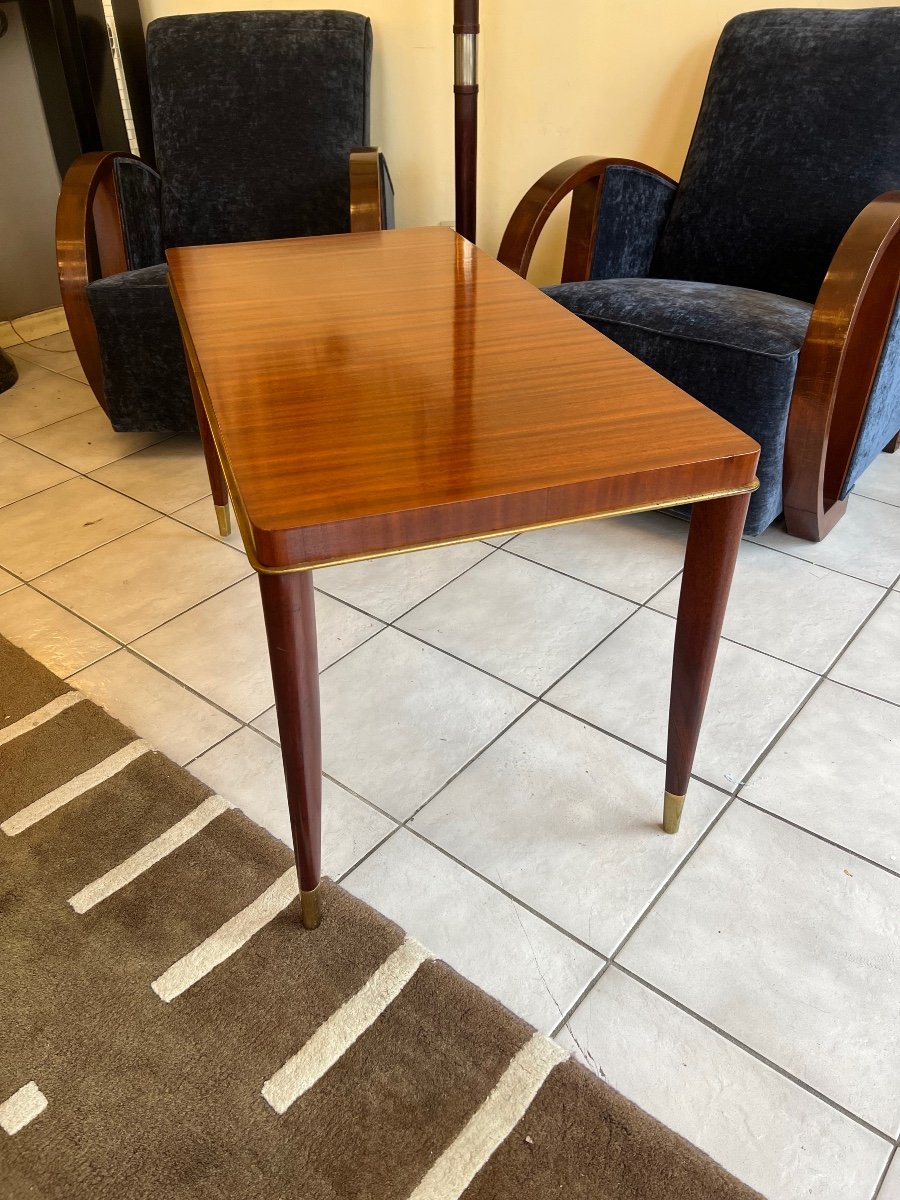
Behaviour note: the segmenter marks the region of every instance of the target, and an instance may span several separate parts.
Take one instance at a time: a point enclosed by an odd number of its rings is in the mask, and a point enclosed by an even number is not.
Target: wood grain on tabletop
[[[172,282],[195,350],[216,442],[230,469],[235,503],[244,511],[261,561],[268,566],[308,565],[639,505],[661,505],[689,496],[750,486],[754,477],[757,444],[494,260],[445,228],[425,229],[170,249]]]

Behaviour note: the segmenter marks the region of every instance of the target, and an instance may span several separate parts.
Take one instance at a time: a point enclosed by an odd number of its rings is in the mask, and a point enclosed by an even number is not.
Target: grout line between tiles
[[[426,596],[389,620],[382,618],[375,618],[383,621],[386,626],[395,627],[397,622],[407,616],[417,608],[457,581],[491,557],[501,548],[492,546],[483,542],[479,543],[488,547],[487,552],[480,558],[463,569],[455,576],[441,584]],[[351,602],[338,595],[327,591],[327,588],[320,588],[333,598],[345,603],[354,608],[358,607]],[[371,617],[375,615],[361,608],[357,610]],[[325,567],[317,569],[326,570],[329,568]],[[397,632],[406,632],[404,629]]]
[[[893,1164],[896,1162],[900,1163],[900,1156],[898,1156],[898,1151],[896,1147],[889,1156],[884,1168],[874,1190],[871,1200],[878,1200],[882,1193],[882,1189]]]
[[[466,863],[451,852],[416,829],[404,824],[399,827],[406,830],[446,858],[458,865],[513,903],[516,907],[528,912],[542,923],[553,928],[567,940],[576,944],[604,962],[608,961],[608,956],[571,931],[567,929],[523,899],[514,895],[497,882]]]
[[[6,508],[7,509],[14,505],[41,495],[43,495],[64,483],[70,482],[73,478],[85,478],[74,471],[68,479],[59,480],[52,484],[47,485],[47,487],[37,489],[15,499],[0,504],[0,516]],[[72,470],[72,468],[67,468],[56,460],[49,459],[47,456],[42,456],[49,462],[58,467],[62,466],[65,469]],[[26,449],[32,449],[29,447],[22,447]],[[36,450],[32,453],[39,453]]]
[[[839,843],[816,831],[791,820],[779,813],[771,810],[742,794],[737,794],[736,800],[809,836],[840,851],[898,878],[900,878],[900,864],[896,867],[891,867],[870,857],[862,852]]]
[[[23,581],[34,587],[38,581],[48,575],[96,551],[112,545],[126,537],[157,522],[161,518],[155,510],[149,510],[152,514],[146,521],[116,536],[89,549],[79,553],[43,571],[31,578]],[[59,487],[72,480],[67,480],[54,486]],[[5,564],[0,564],[8,570]]]
[[[44,457],[75,472],[83,478],[91,482],[97,483],[118,495],[122,495],[131,500],[164,515],[170,515],[146,502],[137,500],[136,498],[113,487],[102,480],[95,479],[93,473],[122,462],[157,446],[163,445],[179,435],[172,433],[165,433],[160,435],[158,440],[135,448],[107,462],[99,464],[87,470],[75,467],[54,458],[45,451],[38,450],[33,447],[25,445],[18,439],[31,435],[28,433],[12,439],[25,448],[40,454]],[[75,414],[52,424],[58,424],[84,414]],[[42,427],[41,432],[53,426]],[[40,432],[36,430],[30,432]]]
[[[600,968],[593,978],[588,982],[567,1010],[560,1021],[551,1032],[550,1036],[555,1039],[563,1029],[567,1028],[570,1018],[586,999],[599,983],[601,979],[613,965],[613,958],[605,958]],[[578,1044],[570,1029],[569,1033]]]
[[[96,660],[65,677],[67,683],[77,675],[89,670],[113,655],[123,651],[130,655],[138,661],[144,663],[181,688],[231,720],[239,726],[246,724],[241,719],[204,693],[189,685],[136,650],[131,645],[119,642],[113,649]],[[234,729],[224,737],[231,736],[239,730]],[[203,750],[192,761],[207,751]]]
[[[900,507],[900,501],[885,500],[881,497],[873,496],[867,493],[860,491],[854,486],[851,494],[886,506],[890,508],[895,508]]]
[[[136,635],[128,641],[121,638],[47,593],[44,593],[38,585],[42,578],[86,555],[79,555],[27,582],[35,591],[80,620],[117,642],[124,647],[130,647],[137,641],[196,608],[206,601],[215,597],[251,577],[253,572],[248,563],[247,574],[228,583],[179,611],[167,617],[158,624]],[[129,534],[123,534],[95,549],[103,549]],[[129,532],[134,533],[146,528],[157,522],[154,520]]]
[[[204,783],[194,772],[190,771],[191,766],[206,754],[211,752],[235,735],[240,732],[240,728],[230,731],[221,737],[217,739],[207,747],[182,764],[183,768],[188,771],[197,779]],[[238,804],[237,808],[242,808]]]
[[[335,882],[341,884],[359,867],[377,852],[400,831],[400,827],[397,826],[391,830],[373,846],[355,861],[344,871],[335,877]]]
[[[457,769],[406,818],[402,823],[405,828],[418,816],[420,812],[438,796],[457,778],[515,725],[540,702],[535,698],[530,698],[531,702],[527,707],[517,714],[502,728]]]
[[[720,810],[714,816],[708,825],[688,852],[644,909],[614,949],[610,957],[614,960],[629,940],[679,876],[734,803],[738,796],[739,789],[758,767],[760,763],[771,750],[817,689],[824,681],[824,677],[820,677],[773,737],[764,747],[731,792]]]
[[[634,971],[613,960],[612,964],[619,971],[672,1005],[730,1043],[831,1108],[876,1136],[889,1146],[896,1146],[895,1140],[887,1133],[798,1077],[750,1046],[656,986]]]
[[[328,780],[344,791],[345,791],[388,820],[395,826],[394,833],[402,827],[402,823],[394,816],[360,793],[351,788],[332,775],[327,772],[323,771],[323,778]]]
[[[510,542],[497,548],[521,561],[553,571],[567,578],[643,608],[654,597],[671,584],[674,579],[681,574],[683,568],[679,567],[661,586],[655,589],[652,595],[641,601],[632,596],[628,596],[565,571],[560,568],[529,557],[517,551],[513,547],[518,535],[514,535]],[[594,518],[599,521],[613,518],[601,518]]]
[[[815,567],[865,583],[878,587],[892,586],[859,575],[814,561],[797,554],[793,554],[788,550],[774,546],[751,537],[743,536],[742,541],[761,547],[786,556]],[[873,503],[883,503],[867,497],[863,497]],[[885,507],[896,507],[891,505],[885,505]]]
[[[73,382],[81,384],[89,390],[91,399],[97,401],[89,384],[76,376],[67,373],[80,366],[80,362],[77,358],[77,351],[51,351],[44,347],[35,347],[48,353],[71,354],[76,354],[76,364],[71,364],[66,368],[55,366],[29,358],[14,347],[6,347],[7,351],[20,362],[26,362],[31,366],[39,367],[51,375],[67,378]],[[15,345],[34,346],[33,342],[23,342]]]
[[[900,707],[900,702],[864,689],[835,678],[829,674],[825,677],[827,681],[833,685],[856,693],[896,708]]]

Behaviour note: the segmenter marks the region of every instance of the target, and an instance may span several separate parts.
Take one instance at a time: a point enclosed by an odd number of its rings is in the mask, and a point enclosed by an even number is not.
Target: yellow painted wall
[[[635,157],[677,177],[684,158],[716,39],[724,23],[738,12],[766,7],[885,7],[896,0],[832,0],[827,4],[720,0],[481,0],[478,243],[494,253],[506,222],[523,191],[551,164],[579,153]],[[453,218],[452,0],[361,0],[346,5],[371,16],[375,38],[372,137],[387,153],[397,193],[397,223],[404,226],[430,224]],[[175,13],[253,8],[315,8],[329,5],[282,0],[140,0],[145,21]],[[563,219],[551,223],[536,257],[531,278],[549,283],[559,262]]]

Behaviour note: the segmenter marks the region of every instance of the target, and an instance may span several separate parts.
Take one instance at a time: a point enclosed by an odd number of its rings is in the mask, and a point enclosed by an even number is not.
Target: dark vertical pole
[[[455,63],[454,78],[455,112],[456,231],[474,243],[476,232],[477,94],[477,51],[479,27],[479,0],[454,0],[454,41]]]

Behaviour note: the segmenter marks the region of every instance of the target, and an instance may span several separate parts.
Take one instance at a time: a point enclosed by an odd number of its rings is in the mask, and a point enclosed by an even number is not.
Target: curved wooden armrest
[[[865,415],[898,295],[900,280],[900,192],[885,193],[866,206],[842,239],[820,289],[799,358],[788,420],[784,462],[784,508],[788,533],[811,540],[821,540],[841,516],[848,503],[840,497]]]
[[[81,155],[70,166],[63,180],[58,203],[56,221],[56,238],[59,281],[62,300],[73,342],[88,381],[101,406],[106,410],[102,381],[99,345],[86,294],[87,284],[95,279],[125,271],[127,267],[124,236],[115,186],[114,165],[117,159],[135,159],[134,155],[116,152],[95,151]]]
[[[526,276],[537,240],[550,214],[569,193],[573,193],[561,282],[581,280],[588,277],[601,195],[607,167],[620,166],[633,167],[655,176],[663,182],[674,185],[675,181],[655,169],[637,161],[623,158],[594,158],[589,155],[565,160],[547,172],[529,189],[516,208],[505,230],[497,257],[499,261],[521,276]]]
[[[376,146],[351,150],[349,161],[350,183],[351,233],[377,231],[390,227],[389,215],[392,211],[393,191],[386,195],[386,188],[390,188],[390,179],[380,150]]]

